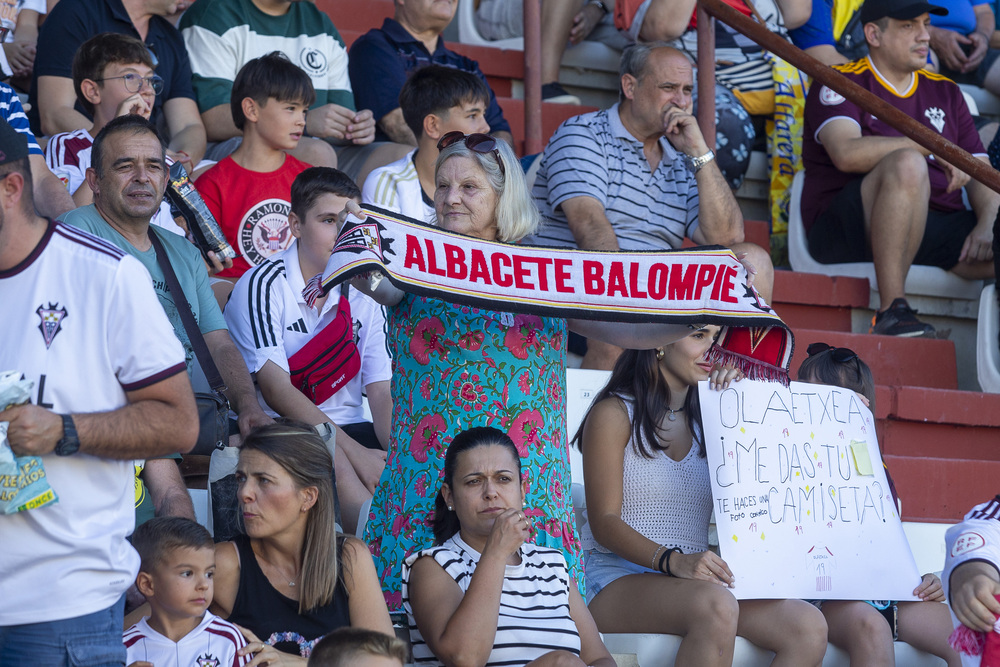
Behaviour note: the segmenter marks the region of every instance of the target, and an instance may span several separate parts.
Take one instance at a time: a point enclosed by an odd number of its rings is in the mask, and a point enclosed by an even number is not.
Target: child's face
[[[463,102],[459,105],[450,108],[447,113],[441,116],[441,136],[453,131],[460,131],[465,134],[480,133],[489,133],[490,128],[485,119],[485,112],[486,104],[484,100]]]
[[[106,117],[113,117],[125,113],[138,114],[149,120],[155,101],[155,94],[151,86],[145,81],[141,81],[139,92],[132,92],[128,90],[124,76],[131,75],[147,79],[153,75],[153,69],[142,63],[112,63],[106,66],[102,75],[103,81],[97,83],[100,99],[96,106],[103,110]],[[125,100],[131,100],[130,104],[124,105]]]
[[[257,119],[256,131],[271,148],[278,150],[292,150],[297,147],[305,128],[307,107],[303,102],[281,101],[270,97],[263,106],[257,106]]]
[[[301,246],[325,261],[332,254],[339,231],[338,214],[345,208],[349,198],[330,193],[325,193],[318,197],[313,206],[308,209],[302,221],[295,215],[289,217],[292,234],[298,239]]]
[[[202,616],[212,601],[214,592],[215,552],[213,548],[195,548],[184,547],[175,549],[165,557],[152,574],[152,586],[157,608],[161,609],[164,614],[177,619]]]

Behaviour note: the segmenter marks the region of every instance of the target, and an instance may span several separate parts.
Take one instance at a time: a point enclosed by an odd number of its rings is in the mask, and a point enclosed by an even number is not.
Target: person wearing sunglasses
[[[830,643],[848,652],[852,665],[894,665],[894,640],[903,641],[918,649],[940,657],[951,667],[961,667],[959,655],[947,644],[952,624],[940,579],[934,573],[927,573],[912,593],[922,601],[895,601],[889,600],[867,601],[834,600],[812,601],[822,611],[827,621]],[[851,349],[832,346],[824,342],[814,342],[807,347],[807,357],[799,368],[798,381],[836,386],[855,391],[875,415],[875,383],[870,367]],[[899,501],[887,467],[885,471],[894,502]]]
[[[433,490],[442,470],[443,445],[463,429],[501,422],[524,455],[524,466],[536,473],[525,500],[535,521],[534,543],[563,550],[572,576],[579,583],[582,576],[571,501],[565,413],[567,328],[632,347],[651,348],[690,332],[686,325],[637,325],[563,319],[505,312],[506,305],[499,297],[494,309],[469,307],[401,291],[384,279],[374,289],[368,280],[356,279],[354,285],[388,308],[388,342],[393,359],[392,399],[394,407],[387,464],[377,487],[365,534],[376,561],[391,612],[400,610],[400,568],[406,555],[432,542]],[[434,201],[437,227],[483,240],[517,243],[536,230],[540,217],[529,195],[521,167],[509,145],[489,135],[452,132],[439,139]],[[351,202],[342,214],[364,217],[359,207]]]

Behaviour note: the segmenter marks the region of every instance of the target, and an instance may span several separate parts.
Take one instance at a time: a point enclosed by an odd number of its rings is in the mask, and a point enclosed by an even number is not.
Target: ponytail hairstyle
[[[507,434],[493,427],[474,427],[463,431],[454,437],[446,452],[444,467],[443,485],[447,484],[452,490],[455,470],[459,456],[468,451],[481,447],[496,445],[504,447],[509,450],[516,463],[519,482],[521,478],[522,462],[515,445]],[[457,514],[448,508],[440,488],[435,499],[435,509],[432,527],[436,545],[441,545],[459,531],[461,527]]]
[[[335,525],[334,489],[332,479],[333,459],[323,440],[313,428],[302,422],[286,419],[256,428],[242,441],[241,452],[258,451],[282,467],[291,477],[297,490],[314,486],[317,490],[317,501],[308,511],[304,540],[300,555],[300,588],[299,613],[302,614],[332,602],[339,578],[339,558]]]
[[[584,428],[594,406],[601,401],[611,397],[634,401],[632,420],[632,441],[638,453],[646,458],[653,458],[657,452],[665,449],[657,436],[657,429],[667,414],[671,396],[670,388],[662,375],[657,357],[657,350],[625,350],[618,359],[607,384],[596,396],[572,442],[581,448]],[[683,416],[691,432],[699,456],[706,457],[697,390],[689,389],[685,400]]]

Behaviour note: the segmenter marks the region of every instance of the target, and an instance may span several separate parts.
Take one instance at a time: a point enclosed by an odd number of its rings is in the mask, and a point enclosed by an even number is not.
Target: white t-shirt
[[[955,568],[963,563],[971,561],[985,561],[1000,570],[1000,494],[992,500],[976,506],[966,516],[964,521],[949,528],[946,534],[946,556],[945,567],[941,577],[946,597],[950,600],[950,577]],[[970,656],[961,653],[963,667],[980,667],[981,656]],[[961,624],[952,612],[953,625],[956,629]]]
[[[362,201],[430,224],[436,224],[436,216],[432,202],[428,203],[421,187],[413,160],[416,149],[399,160],[383,167],[373,170],[366,179],[362,191]]]
[[[176,642],[152,629],[148,624],[147,616],[123,632],[123,642],[127,651],[126,665],[138,661],[147,661],[158,667],[200,667],[204,665],[215,667],[241,667],[249,662],[253,656],[238,657],[237,651],[246,645],[245,639],[236,626],[206,611],[200,625]]]
[[[302,295],[305,284],[301,273],[296,240],[288,248],[244,274],[234,287],[224,313],[230,333],[251,372],[257,373],[268,360],[289,372],[288,359],[308,342],[314,333],[334,319],[340,290],[331,291],[320,310],[308,307]],[[363,388],[371,383],[391,380],[391,363],[386,341],[386,321],[382,307],[357,290],[351,290],[348,297],[354,329],[355,343],[361,356],[361,368],[358,374],[319,407],[336,425],[365,422],[362,401]],[[262,407],[272,416],[276,415],[259,395]]]
[[[91,165],[93,138],[86,129],[52,135],[46,147],[45,156],[48,167],[64,184],[71,196],[81,187],[86,184],[86,171]],[[169,203],[164,198],[150,222],[169,231],[184,236],[184,230],[174,221]],[[167,160],[168,166],[173,162],[168,156]]]
[[[126,392],[143,388],[185,371],[184,352],[153,290],[148,272],[138,261],[111,244],[58,221],[51,224],[37,248],[20,265],[0,273],[0,370],[18,370],[35,383],[32,402],[58,413],[83,413],[115,410],[126,404]],[[77,617],[111,607],[135,579],[140,558],[125,539],[134,527],[134,480],[132,460],[108,460],[80,453],[68,457],[42,456],[48,482],[60,500],[55,504],[0,517],[0,626],[33,623]]]

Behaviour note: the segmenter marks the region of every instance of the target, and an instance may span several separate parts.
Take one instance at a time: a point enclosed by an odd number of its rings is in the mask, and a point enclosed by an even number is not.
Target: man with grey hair
[[[620,68],[620,102],[607,109],[570,118],[556,131],[545,150],[532,193],[546,224],[533,241],[545,245],[570,246],[594,250],[662,250],[680,247],[686,236],[699,245],[718,244],[746,253],[758,271],[756,286],[766,300],[770,301],[771,265],[767,252],[752,244],[745,244],[742,213],[692,113],[693,69],[685,54],[661,44],[635,44],[624,50]],[[621,350],[606,344],[589,340],[584,368],[611,368]]]

